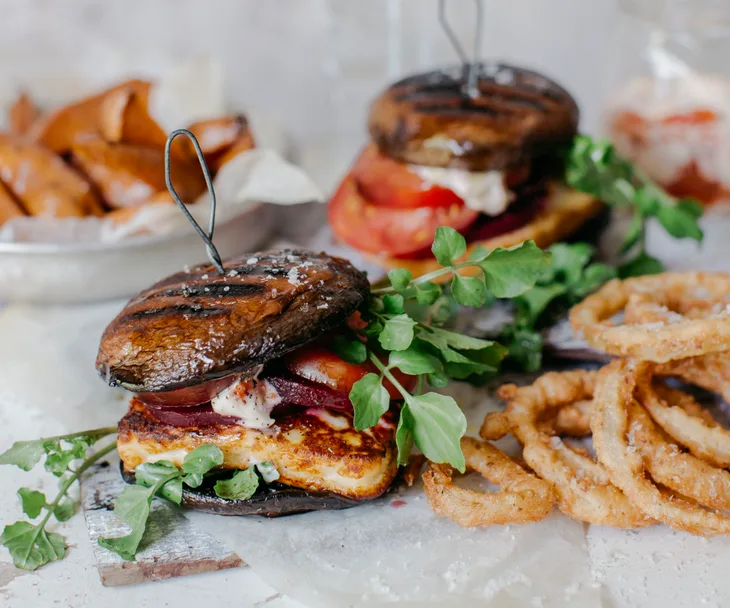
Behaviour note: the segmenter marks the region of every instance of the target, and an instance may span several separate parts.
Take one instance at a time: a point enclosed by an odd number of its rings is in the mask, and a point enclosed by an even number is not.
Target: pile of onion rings
[[[698,386],[730,401],[730,275],[715,273],[667,273],[660,275],[611,282],[571,310],[570,321],[592,346],[626,359],[617,359],[599,371],[548,372],[528,386],[502,385],[497,394],[507,403],[503,412],[488,414],[479,432],[483,440],[493,441],[511,433],[523,447],[523,460],[534,476],[487,443],[465,438],[463,445],[469,467],[485,474],[490,480],[503,483],[506,475],[516,479],[526,475],[533,493],[535,481],[546,481],[562,513],[583,522],[629,529],[659,523],[697,535],[730,534],[730,435],[692,395],[667,382],[669,378]],[[504,486],[505,493],[476,498],[453,486],[451,470],[431,463],[424,477],[431,507],[464,526],[535,521],[505,509],[503,501],[514,503],[515,486]],[[548,511],[549,492],[528,506],[537,514],[536,503]],[[578,441],[592,435],[595,457]],[[614,324],[612,316],[624,312],[623,324]],[[511,473],[502,465],[508,459]]]

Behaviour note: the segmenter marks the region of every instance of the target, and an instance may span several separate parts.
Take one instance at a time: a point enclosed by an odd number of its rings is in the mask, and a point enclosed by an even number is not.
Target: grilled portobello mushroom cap
[[[466,76],[462,66],[420,74],[406,78],[390,86],[372,103],[369,118],[369,130],[373,140],[384,154],[402,162],[421,165],[460,168],[475,171],[502,170],[522,165],[560,145],[569,143],[577,132],[579,113],[576,103],[569,93],[553,81],[535,72],[502,64],[479,64],[474,96],[463,95],[463,86]]]
[[[224,263],[225,274],[221,275],[212,265],[203,265],[167,277],[132,299],[107,328],[102,337],[96,363],[97,371],[111,386],[121,386],[134,392],[151,392],[173,390],[235,373],[245,373],[305,344],[342,323],[366,299],[370,288],[366,276],[345,260],[324,254],[297,250],[250,254]]]

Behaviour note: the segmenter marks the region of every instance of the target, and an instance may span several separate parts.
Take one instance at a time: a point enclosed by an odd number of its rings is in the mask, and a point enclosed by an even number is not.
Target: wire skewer
[[[205,243],[209,259],[221,275],[225,273],[220,255],[212,240],[215,226],[216,204],[216,197],[210,172],[198,141],[194,134],[186,129],[177,129],[170,134],[166,142],[164,154],[164,166],[166,185],[168,190],[179,208]],[[210,213],[209,228],[207,234],[194,218],[172,185],[171,172],[171,157],[170,152],[172,143],[178,135],[183,135],[189,138],[194,147],[203,173],[210,199]]]
[[[477,86],[478,70],[479,63],[478,60],[482,42],[483,28],[483,0],[474,0],[476,11],[476,28],[475,32],[473,53],[471,61],[450,25],[446,16],[446,0],[439,0],[439,20],[440,24],[447,36],[463,65],[463,77],[464,83],[462,88],[462,92],[465,97],[475,97],[479,94]]]

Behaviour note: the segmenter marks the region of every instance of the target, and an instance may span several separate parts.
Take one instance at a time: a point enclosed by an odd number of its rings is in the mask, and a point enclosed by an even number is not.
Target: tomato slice
[[[355,383],[368,373],[378,372],[373,363],[367,362],[357,365],[346,362],[335,354],[321,347],[312,347],[299,350],[284,357],[284,366],[292,373],[311,382],[324,385],[336,391],[348,394]],[[394,378],[407,390],[411,390],[415,385],[416,377],[408,376],[397,370],[393,370]],[[402,399],[402,395],[387,379],[384,384],[392,399]]]
[[[380,153],[374,144],[370,144],[362,152],[351,169],[351,174],[357,183],[362,194],[372,205],[379,207],[414,208],[423,207],[446,207],[463,204],[462,199],[450,189],[438,186],[428,187],[417,174],[409,170],[407,165],[394,160]]]
[[[397,257],[404,257],[431,246],[436,230],[440,226],[449,226],[460,232],[465,232],[477,219],[480,213],[458,203],[445,207],[434,207],[404,208],[377,206],[365,199],[352,175],[348,173],[329,203],[329,222],[335,234],[346,243],[355,249],[376,254],[382,253]]]

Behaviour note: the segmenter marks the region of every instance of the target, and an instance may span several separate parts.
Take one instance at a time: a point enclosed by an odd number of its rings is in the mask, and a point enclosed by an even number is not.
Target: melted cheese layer
[[[244,469],[258,462],[270,462],[280,474],[279,482],[294,487],[315,491],[327,491],[358,500],[374,498],[380,495],[390,486],[397,472],[395,437],[395,426],[392,419],[363,432],[354,429],[351,416],[330,412],[323,415],[306,409],[278,419],[272,427],[265,429],[253,429],[237,424],[182,428],[160,423],[154,419],[140,402],[132,400],[129,411],[120,422],[118,432],[118,452],[126,470],[133,471],[138,465],[157,459],[166,458],[179,467],[186,453],[203,444],[217,445],[224,453],[223,469]]]

